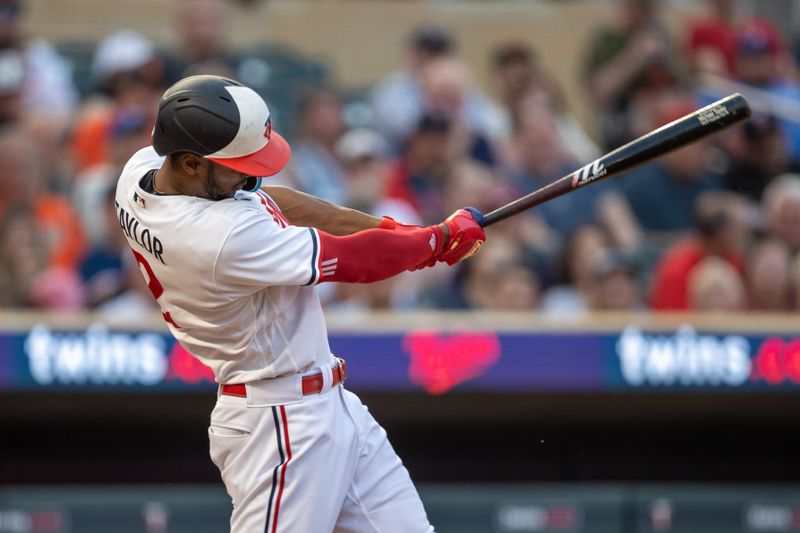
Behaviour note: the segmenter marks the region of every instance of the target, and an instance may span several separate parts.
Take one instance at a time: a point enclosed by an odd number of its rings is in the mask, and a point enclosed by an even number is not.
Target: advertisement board
[[[423,391],[433,395],[464,391],[487,392],[557,392],[707,390],[791,391],[800,387],[800,334],[791,331],[745,332],[698,330],[686,323],[672,329],[652,331],[634,324],[600,331],[454,329],[450,330],[411,328],[400,331],[377,331],[352,329],[330,332],[331,350],[348,361],[348,387],[356,391],[382,392]],[[93,322],[79,329],[61,329],[40,321],[27,328],[0,332],[0,390],[24,390],[213,391],[215,387],[211,371],[186,352],[165,330],[124,331]]]

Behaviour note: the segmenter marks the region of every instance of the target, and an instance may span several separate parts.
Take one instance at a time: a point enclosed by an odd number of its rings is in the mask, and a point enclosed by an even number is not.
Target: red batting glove
[[[396,231],[401,231],[411,229],[418,229],[422,226],[411,225],[398,222],[390,217],[384,216],[382,218],[378,228]],[[407,270],[412,271],[420,270],[427,267],[431,267],[435,265],[437,260],[433,254],[429,259]]]
[[[486,239],[486,235],[480,224],[484,216],[476,209],[469,207],[457,211],[445,220],[443,225],[447,227],[449,234],[443,251],[435,256],[438,261],[446,262],[451,266],[460,261],[469,257],[477,252]]]

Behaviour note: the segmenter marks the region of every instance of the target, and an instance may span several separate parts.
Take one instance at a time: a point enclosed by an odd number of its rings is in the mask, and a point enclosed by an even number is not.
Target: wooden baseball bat
[[[741,94],[736,93],[713,103],[653,131],[611,152],[576,171],[524,196],[486,214],[482,223],[483,228],[576,189],[631,169],[635,167],[748,118],[750,114],[750,108],[745,98]]]

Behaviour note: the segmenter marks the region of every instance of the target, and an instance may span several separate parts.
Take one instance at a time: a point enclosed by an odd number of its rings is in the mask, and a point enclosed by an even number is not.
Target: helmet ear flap
[[[250,192],[255,192],[259,190],[261,186],[262,181],[262,177],[249,177],[245,183],[243,190]]]

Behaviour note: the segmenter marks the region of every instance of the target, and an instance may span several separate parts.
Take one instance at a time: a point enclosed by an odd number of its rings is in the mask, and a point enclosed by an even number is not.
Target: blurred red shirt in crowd
[[[743,279],[745,268],[745,259],[742,247],[748,240],[750,229],[748,218],[749,214],[747,204],[737,194],[721,191],[714,191],[702,194],[696,203],[695,222],[696,228],[694,234],[677,242],[665,252],[654,269],[650,305],[655,310],[685,311],[691,309],[689,290],[689,280],[692,270],[706,258],[716,256],[728,261]]]

